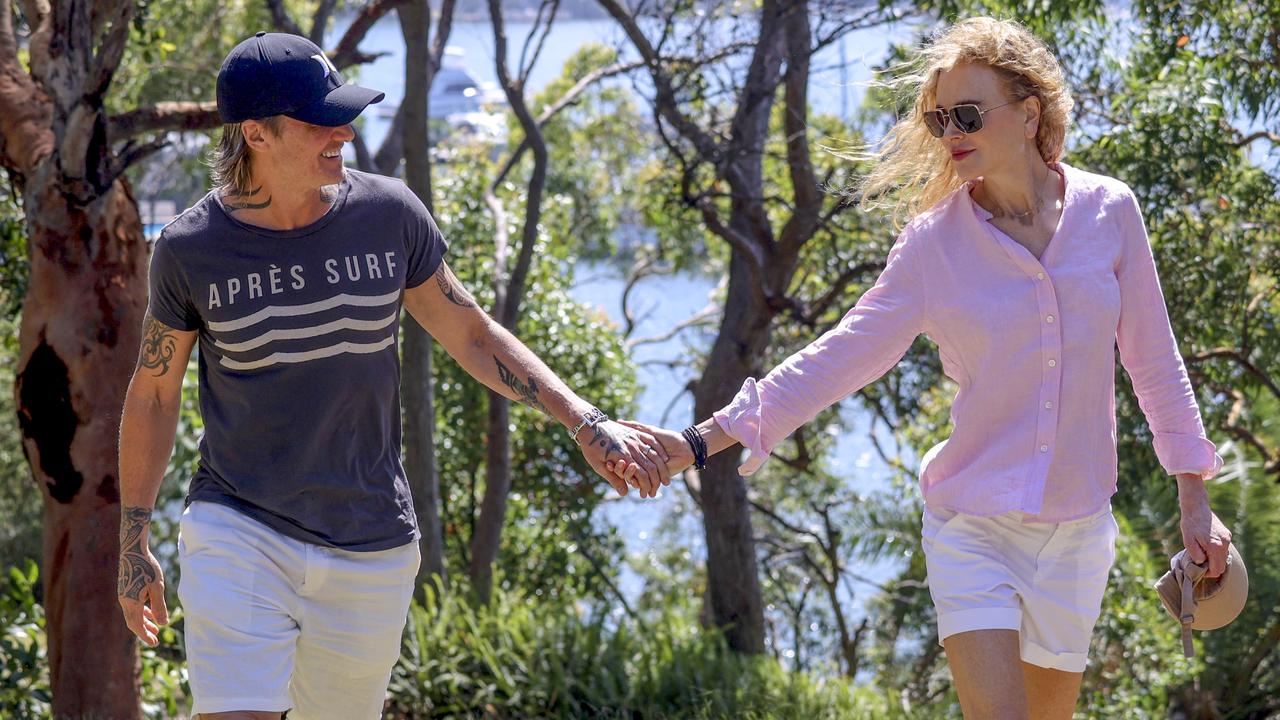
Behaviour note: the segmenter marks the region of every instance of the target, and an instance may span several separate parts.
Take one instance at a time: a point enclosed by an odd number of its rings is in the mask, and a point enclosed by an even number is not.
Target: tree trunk
[[[496,180],[488,185],[486,198],[494,212],[496,228],[495,297],[494,305],[497,322],[514,334],[518,324],[541,213],[541,200],[545,186],[548,161],[547,149],[538,124],[529,109],[524,94],[524,72],[536,62],[538,51],[518,71],[518,79],[511,77],[507,63],[507,45],[504,20],[499,0],[489,0],[488,4],[495,42],[495,71],[513,112],[519,121],[534,157],[533,167],[526,186],[525,209],[521,243],[515,265],[507,276],[507,232],[505,228],[505,213],[497,196]],[[486,604],[491,597],[493,568],[499,551],[507,504],[507,497],[512,485],[510,447],[510,401],[499,393],[490,392],[487,440],[486,486],[479,519],[471,543],[471,576],[476,597]],[[549,30],[555,15],[554,8],[545,21]],[[539,33],[536,25],[531,31],[531,36]]]
[[[422,600],[426,597],[422,587],[438,575],[442,584],[448,583],[444,555],[439,479],[435,462],[432,363],[432,337],[415,322],[409,319],[404,326],[404,368],[406,435],[406,471],[412,491],[421,536],[420,547],[422,558],[415,594]],[[433,77],[429,36],[431,13],[427,0],[416,0],[398,9],[402,33],[406,43],[406,90],[398,117],[403,117],[403,124],[399,130],[405,158],[405,181],[429,209],[433,209],[428,136],[428,95]]]
[[[25,454],[44,495],[44,595],[54,717],[141,718],[138,694],[136,641],[122,619],[115,595],[119,524],[118,461],[117,450],[119,420],[125,392],[136,359],[146,301],[147,251],[135,202],[125,180],[117,180],[106,193],[77,205],[73,189],[59,171],[55,156],[47,157],[25,186],[23,197],[29,234],[31,271],[19,336],[20,350],[15,395]]]
[[[493,568],[499,550],[511,481],[510,432],[509,420],[510,400],[490,390],[487,429],[486,485],[479,516],[471,542],[471,560],[470,573],[475,595],[484,604],[491,599]]]
[[[745,481],[737,472],[738,453],[726,452],[710,458],[702,475],[702,509],[707,547],[708,592],[713,620],[724,629],[731,648],[743,653],[764,653],[764,622],[750,510]],[[745,268],[736,267],[747,262],[735,253],[731,266],[724,316],[704,373],[695,390],[695,418],[707,417],[730,402],[746,378],[759,375],[761,358],[769,339],[769,328],[772,315],[762,312],[752,300],[749,275]]]

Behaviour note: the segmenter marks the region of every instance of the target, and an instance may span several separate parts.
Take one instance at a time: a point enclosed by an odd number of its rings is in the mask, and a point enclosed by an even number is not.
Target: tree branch
[[[1264,130],[1260,130],[1244,137],[1235,143],[1235,147],[1240,148],[1244,147],[1260,139],[1267,139],[1273,144],[1280,145],[1280,134],[1273,132]]]
[[[0,164],[22,177],[31,173],[42,158],[53,151],[55,139],[52,129],[52,104],[50,99],[23,68],[17,56],[17,45],[13,29],[13,16],[6,6],[0,13]],[[35,62],[36,47],[32,47],[32,62]],[[47,34],[43,45],[47,54]],[[47,30],[47,15],[44,24]],[[30,40],[35,43],[35,34]]]
[[[369,30],[382,16],[404,4],[408,0],[373,0],[362,8],[334,49],[327,53],[331,61],[338,70],[344,70],[353,65],[369,62],[389,53],[385,52],[368,54],[360,52],[357,47]]]
[[[152,106],[135,109],[109,118],[108,123],[108,138],[113,142],[127,140],[141,133],[159,131],[163,132],[204,130],[214,128],[221,124],[216,102],[207,101],[203,102],[162,102]]]
[[[511,108],[519,121],[534,154],[534,167],[527,186],[521,248],[514,268],[506,284],[505,298],[498,308],[499,322],[513,331],[523,299],[525,283],[532,261],[541,213],[541,203],[546,180],[548,152],[538,124],[531,114],[523,94],[524,89],[511,78],[507,65],[507,42],[504,22],[499,0],[489,0],[490,15],[495,39],[495,66],[500,84],[503,88]],[[485,197],[496,196],[497,185],[491,183]]]
[[[306,35],[289,14],[287,10],[284,6],[283,0],[265,0],[271,14],[273,22],[277,30],[295,35],[304,36]]]
[[[327,23],[336,5],[336,0],[320,0],[314,13],[312,20],[311,31],[308,37],[313,42],[320,46],[323,42],[323,38]]]
[[[538,127],[542,128],[561,111],[573,104],[590,86],[602,79],[620,74],[642,66],[640,61],[618,63],[595,70],[585,75],[561,97],[543,109],[536,119]],[[495,183],[502,183],[530,146],[526,135],[517,147],[507,159],[495,178]]]
[[[133,16],[134,4],[131,0],[117,0],[115,5],[109,9],[108,20],[110,25],[98,45],[99,49],[92,59],[90,68],[82,87],[82,96],[97,100],[104,94],[119,65],[128,41],[130,23]]]

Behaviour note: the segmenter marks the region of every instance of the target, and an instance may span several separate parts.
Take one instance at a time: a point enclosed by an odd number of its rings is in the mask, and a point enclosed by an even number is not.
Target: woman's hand
[[[1208,564],[1207,577],[1213,578],[1218,577],[1225,571],[1229,547],[1232,536],[1230,532],[1217,516],[1210,509],[1207,490],[1202,479],[1194,474],[1178,475],[1179,500],[1181,515],[1181,530],[1185,546],[1192,561],[1203,565],[1207,558]]]
[[[660,450],[667,456],[666,467],[668,474],[662,481],[662,485],[669,485],[671,476],[678,474],[694,464],[694,454],[687,440],[678,432],[632,421],[618,421],[623,425],[638,431],[654,445],[655,450]],[[622,458],[608,463],[609,470],[620,477],[626,478],[629,472],[633,474],[643,468],[636,468],[634,464]]]

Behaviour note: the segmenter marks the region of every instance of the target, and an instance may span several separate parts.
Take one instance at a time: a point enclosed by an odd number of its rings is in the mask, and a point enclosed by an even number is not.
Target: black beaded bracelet
[[[697,430],[695,426],[690,426],[683,431],[682,435],[689,444],[694,455],[694,466],[697,470],[702,471],[706,469],[706,463],[708,455],[708,449],[705,441]]]

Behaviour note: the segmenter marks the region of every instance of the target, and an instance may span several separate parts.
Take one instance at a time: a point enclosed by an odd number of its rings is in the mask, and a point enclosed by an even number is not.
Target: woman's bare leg
[[[1011,630],[976,630],[949,636],[943,643],[965,720],[1025,720],[1029,718],[1026,687],[1024,681],[1018,632]]]
[[[1023,663],[1023,676],[1032,716],[1046,720],[1071,720],[1078,700],[1083,673],[1045,668],[1027,663]]]

